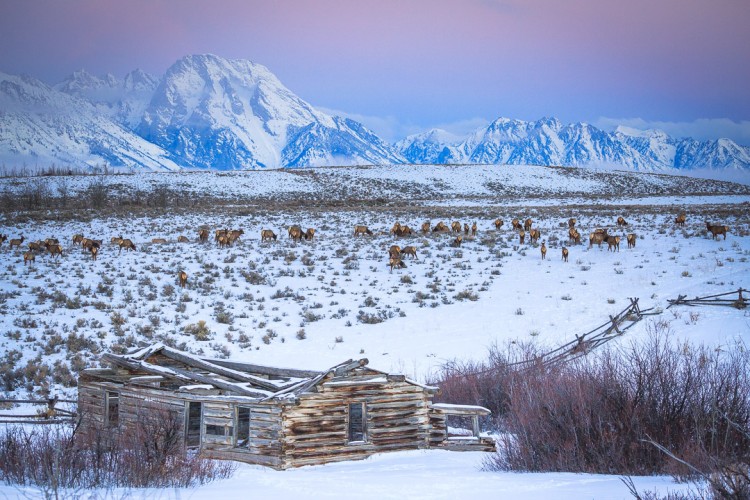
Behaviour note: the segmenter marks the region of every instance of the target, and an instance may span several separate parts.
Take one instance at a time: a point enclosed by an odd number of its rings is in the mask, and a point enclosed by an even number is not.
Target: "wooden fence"
[[[738,290],[729,292],[700,297],[696,297],[692,299],[687,299],[685,295],[678,295],[678,299],[669,299],[667,308],[677,305],[697,306],[700,305],[715,305],[728,306],[740,309],[745,309],[748,305],[748,299],[743,296],[743,291],[746,295],[748,291],[740,287]],[[736,299],[732,297],[736,295]]]
[[[4,415],[0,412],[0,423],[46,424],[51,424],[69,421],[74,421],[77,415],[75,410],[66,409],[58,407],[59,403],[77,404],[77,400],[72,400],[53,398],[41,400],[0,399],[0,404],[24,404],[37,405],[42,407],[39,411],[33,414],[12,414]]]

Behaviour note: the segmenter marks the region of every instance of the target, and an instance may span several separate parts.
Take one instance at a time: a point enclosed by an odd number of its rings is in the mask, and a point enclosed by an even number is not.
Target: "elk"
[[[446,232],[450,230],[446,224],[441,221],[437,223],[437,225],[431,230],[434,232]]]
[[[0,246],[2,246],[2,243],[7,240],[7,235],[3,234],[0,234]]]
[[[82,234],[75,234],[72,238],[72,242],[74,245],[79,244],[80,244],[83,239],[84,238]]]
[[[230,247],[231,245],[231,241],[228,235],[221,235],[218,240],[218,244],[219,248]]]
[[[400,257],[390,257],[389,261],[390,271],[391,273],[394,267],[405,268],[407,267]]]
[[[90,251],[92,258],[92,260],[96,261],[99,249],[100,248],[96,246],[92,246],[90,247]]]
[[[570,218],[568,221],[568,227],[570,228],[574,228],[577,222],[575,218]]]
[[[26,252],[23,254],[24,267],[28,261],[30,263],[35,261],[35,256],[34,251],[30,250]]]
[[[397,245],[392,245],[389,249],[388,251],[389,257],[399,257],[401,253],[401,247]]]
[[[472,236],[476,236],[477,230],[477,226],[476,222],[474,222],[471,227],[471,232]]]
[[[635,248],[637,239],[636,234],[632,233],[628,233],[626,237],[628,248]]]
[[[203,228],[198,231],[198,234],[199,242],[204,243],[208,241],[209,233],[208,229]]]
[[[130,239],[120,239],[119,245],[119,253],[117,254],[121,253],[123,248],[125,248],[127,252],[128,251],[137,251],[136,247]]]
[[[511,223],[514,230],[520,230],[522,226],[519,220],[520,219],[513,219]]]
[[[524,223],[524,230],[528,231],[531,229],[533,222],[531,218],[527,218]]]
[[[119,245],[123,239],[122,235],[114,237],[111,238],[111,244],[120,246]]]
[[[59,245],[59,240],[56,238],[46,238],[44,242],[45,247],[47,247],[47,248],[51,245]]]
[[[685,213],[681,213],[676,217],[675,222],[675,224],[679,226],[684,226],[686,221],[686,215]]]
[[[167,240],[163,238],[155,238],[153,239],[152,240],[152,244],[166,244],[167,242]]]
[[[183,270],[178,273],[179,285],[182,289],[183,288],[185,287],[187,283],[188,277],[187,273]]]
[[[272,230],[268,229],[263,229],[261,232],[261,241],[269,241],[271,240],[275,241],[277,240],[277,236]]]
[[[546,258],[547,249],[544,241],[543,241],[540,248],[542,259],[543,260],[547,259]]]
[[[610,250],[619,252],[619,244],[621,239],[620,236],[611,236],[607,239],[608,247],[608,251],[611,251]]]
[[[461,231],[461,223],[458,221],[454,221],[453,223],[452,221],[451,228],[452,232],[460,233]]]
[[[520,244],[524,244],[525,238],[525,232],[522,228],[519,232],[519,242]]]
[[[189,241],[188,237],[184,236],[185,235],[180,235],[177,240],[178,243],[188,243]]]
[[[218,229],[216,230],[215,231],[215,242],[218,243],[221,236],[226,236],[229,232],[229,230],[227,229]]]
[[[589,249],[596,242],[601,248],[601,244],[608,239],[608,235],[606,229],[597,229],[592,233],[590,235],[589,240],[590,244],[589,245]]]
[[[242,229],[238,229],[240,230],[232,230],[229,234],[229,239],[233,242],[237,240],[244,234],[244,230]]]
[[[398,222],[396,222],[393,226],[390,231],[390,234],[395,235],[399,233],[401,229],[401,224]]]
[[[417,251],[415,246],[407,246],[402,249],[401,250],[401,255],[410,255],[414,258],[416,259],[417,257]]]
[[[396,236],[401,236],[412,235],[413,233],[412,229],[408,226],[404,225],[396,232]],[[429,231],[429,227],[428,225],[428,229]]]
[[[467,235],[469,234],[470,230],[470,225],[469,227],[468,223],[464,223],[463,228],[464,226],[464,234]]]
[[[96,240],[85,238],[84,238],[81,243],[82,248],[84,253],[88,250],[89,252],[93,247],[100,248],[101,246],[101,240]]]
[[[539,229],[532,229],[529,231],[529,235],[532,243],[536,243],[540,237],[540,233]]]
[[[374,234],[373,233],[367,226],[363,225],[356,225],[354,229],[354,236],[360,235],[364,236],[366,234],[371,236]]]
[[[461,245],[464,238],[460,235],[456,237],[451,244],[451,246],[460,248]]]
[[[579,244],[581,243],[580,238],[580,233],[574,228],[569,228],[569,239],[572,244]]]
[[[625,219],[621,216],[619,216],[616,222],[618,226],[627,226],[628,224]]]
[[[707,220],[706,224],[707,230],[712,233],[713,239],[718,239],[718,236],[723,234],[725,241],[726,237],[729,227],[724,225],[712,225]],[[12,242],[14,240],[11,240],[11,244]]]
[[[500,228],[503,224],[503,220],[502,220],[499,218],[497,218],[494,222],[495,229],[497,230],[501,229]]]
[[[289,228],[288,233],[290,238],[294,241],[301,241],[304,236],[303,232],[299,226],[293,226]]]
[[[564,247],[562,249],[562,259],[564,262],[568,262],[569,252],[568,248]]]
[[[34,252],[40,252],[42,248],[44,245],[42,241],[38,241],[34,242],[30,242],[28,246],[29,247],[29,251]]]
[[[53,257],[62,256],[63,252],[62,247],[58,244],[54,244],[56,245],[50,245],[47,247],[49,252]]]
[[[430,230],[431,225],[429,221],[425,222],[421,225],[421,230],[423,234],[426,234],[431,231]]]
[[[20,247],[23,243],[25,239],[26,238],[22,235],[21,234],[20,238],[15,239],[11,239],[9,243],[9,247],[12,249],[15,245],[15,247]]]
[[[316,230],[313,228],[309,228],[305,231],[304,236],[305,240],[309,241],[313,240]]]

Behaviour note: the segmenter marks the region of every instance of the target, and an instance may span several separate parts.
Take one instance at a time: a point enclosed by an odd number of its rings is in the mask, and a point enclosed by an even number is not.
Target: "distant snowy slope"
[[[48,166],[54,164],[60,167],[91,167],[102,165],[158,170],[179,168],[161,148],[144,140],[103,115],[87,102],[55,90],[35,79],[27,76],[13,76],[0,73],[0,159],[5,167],[15,168],[25,166],[32,169],[36,166]]]

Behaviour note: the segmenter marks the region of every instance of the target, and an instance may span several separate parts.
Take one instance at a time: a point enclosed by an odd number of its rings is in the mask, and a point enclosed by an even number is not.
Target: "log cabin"
[[[80,432],[112,432],[136,425],[141,416],[167,410],[179,425],[178,431],[186,449],[193,449],[205,457],[259,464],[278,469],[363,458],[379,452],[431,448],[494,451],[494,440],[479,433],[479,418],[490,414],[484,407],[432,403],[440,388],[417,383],[402,375],[391,374],[368,367],[368,359],[348,360],[323,371],[269,367],[242,362],[196,356],[159,343],[128,354],[105,353],[101,360],[110,367],[84,370],[78,380],[78,405],[81,422]],[[450,422],[470,422],[462,428]]]

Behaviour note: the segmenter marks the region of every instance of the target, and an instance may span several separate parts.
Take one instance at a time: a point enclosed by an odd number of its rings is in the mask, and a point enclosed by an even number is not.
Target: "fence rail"
[[[748,290],[739,287],[739,290],[689,299],[688,300],[686,295],[678,295],[678,299],[668,299],[669,305],[667,308],[677,305],[697,306],[700,305],[715,305],[728,306],[740,309],[745,309],[748,305],[748,299],[743,296],[743,291],[746,295]],[[736,294],[737,298],[727,298]]]
[[[0,404],[27,404],[43,406],[44,408],[34,414],[12,414],[4,415],[0,413],[0,423],[51,424],[72,421],[77,417],[77,411],[58,407],[58,404],[63,403],[76,404],[77,400],[50,398],[41,400],[27,399],[0,399]]]

